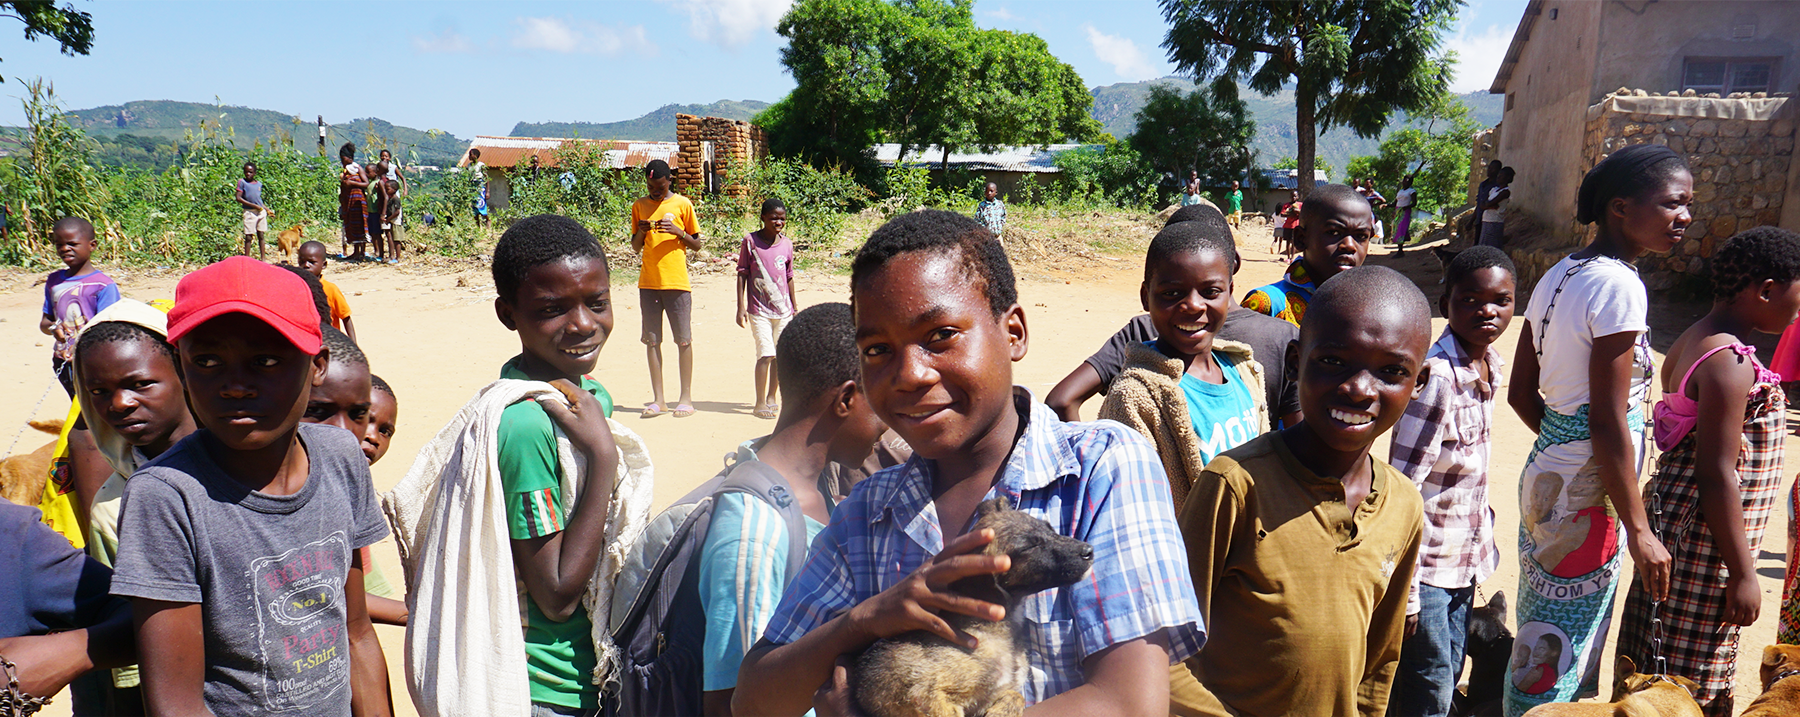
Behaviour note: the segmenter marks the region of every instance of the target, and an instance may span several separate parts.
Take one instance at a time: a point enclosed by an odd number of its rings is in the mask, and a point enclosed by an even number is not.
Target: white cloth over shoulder
[[[410,618],[405,642],[408,688],[422,717],[484,716],[528,717],[531,703],[523,635],[498,456],[498,431],[503,409],[522,400],[567,402],[561,393],[544,382],[501,379],[480,390],[421,451],[396,490],[380,496],[396,537],[404,568]],[[652,464],[641,437],[609,418],[620,460],[605,530],[606,549],[597,564],[583,601],[591,616],[598,664],[594,684],[604,684],[617,679],[621,655],[612,641],[608,606],[621,563],[647,522],[652,501]],[[576,503],[587,465],[557,428],[566,512]]]

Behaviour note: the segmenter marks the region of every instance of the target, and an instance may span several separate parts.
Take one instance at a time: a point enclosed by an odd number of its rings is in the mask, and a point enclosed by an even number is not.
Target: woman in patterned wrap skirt
[[[1633,659],[1643,672],[1686,677],[1698,684],[1697,700],[1709,716],[1726,717],[1733,712],[1738,628],[1756,621],[1762,596],[1755,569],[1755,556],[1780,489],[1785,433],[1785,398],[1779,374],[1764,368],[1743,338],[1753,332],[1778,333],[1792,323],[1800,303],[1795,281],[1800,280],[1800,236],[1769,226],[1732,236],[1713,256],[1713,309],[1678,338],[1667,353],[1665,376],[1681,375],[1655,409],[1655,438],[1663,453],[1643,495],[1653,525],[1673,556],[1669,598],[1658,605],[1635,579],[1627,599],[1618,652]],[[1712,418],[1741,414],[1741,426]]]

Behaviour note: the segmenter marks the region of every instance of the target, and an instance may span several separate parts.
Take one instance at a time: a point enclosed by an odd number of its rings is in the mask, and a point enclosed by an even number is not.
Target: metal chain
[[[1653,600],[1650,609],[1650,632],[1651,657],[1654,664],[1654,671],[1650,674],[1659,677],[1667,675],[1666,658],[1663,652],[1663,622],[1660,616],[1661,600]],[[1662,521],[1663,509],[1661,493],[1652,491],[1651,496],[1651,512],[1650,519],[1652,532],[1660,543],[1662,539]]]
[[[27,694],[20,690],[20,685],[15,664],[0,656],[0,668],[3,668],[6,684],[5,689],[0,690],[0,717],[27,717],[36,713],[51,701],[49,697],[35,697]]]
[[[11,456],[13,452],[26,429],[29,427],[30,419],[35,416],[47,398],[52,388],[58,383],[54,379],[45,388],[31,411],[28,415],[26,421],[22,423],[7,451],[6,455]]]

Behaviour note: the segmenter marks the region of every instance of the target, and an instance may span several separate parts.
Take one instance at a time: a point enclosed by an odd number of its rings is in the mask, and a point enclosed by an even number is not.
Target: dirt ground
[[[327,275],[349,295],[358,336],[375,372],[393,384],[401,402],[399,428],[389,455],[372,470],[379,490],[391,489],[405,473],[414,454],[519,349],[516,341],[493,316],[493,288],[484,264],[467,262],[449,266],[331,266]],[[636,290],[630,283],[615,285],[615,332],[594,375],[615,396],[619,420],[646,439],[655,461],[658,508],[717,472],[724,456],[743,440],[765,434],[774,424],[751,416],[753,349],[749,332],[734,325],[734,284],[729,276],[704,276],[695,280],[693,316],[696,354],[695,416],[640,419],[635,410],[650,400]],[[1140,309],[1137,296],[1142,254],[1084,255],[1075,261],[1033,261],[1019,267],[1019,292],[1030,331],[1029,355],[1015,366],[1015,381],[1040,397]],[[21,427],[28,418],[62,416],[68,405],[48,369],[49,340],[35,330],[43,289],[19,283],[0,298],[0,369],[16,377],[0,385],[0,425]],[[1501,570],[1482,587],[1485,595],[1516,592],[1517,479],[1534,436],[1503,406],[1496,413],[1492,497],[1498,517]],[[1766,595],[1758,622],[1742,633],[1738,676],[1739,708],[1759,694],[1758,663],[1763,647],[1772,642],[1788,545],[1784,509],[1771,520],[1758,563]],[[1267,229],[1247,226],[1239,244],[1245,261],[1237,279],[1237,294],[1278,278],[1284,264],[1269,254]],[[1439,265],[1427,250],[1394,256],[1390,247],[1375,247],[1369,263],[1392,266],[1412,276],[1435,302]],[[847,300],[847,276],[817,271],[798,277],[799,304]],[[413,715],[403,679],[403,628],[380,627],[400,714]],[[124,295],[139,299],[171,298],[176,276],[117,273]],[[1651,310],[1660,348],[1700,313],[1691,305],[1657,305]],[[402,582],[391,539],[376,547],[376,558],[395,584]],[[1142,226],[1122,226],[1109,243],[1142,247],[1150,235]],[[44,443],[42,435],[31,434],[17,441],[13,452],[27,452]],[[1509,358],[1523,322],[1515,321],[1502,343]],[[667,382],[672,400],[676,382],[673,346],[669,346]],[[44,714],[68,715],[64,698]],[[1014,254],[1041,254],[1039,247],[1015,247]],[[1091,400],[1083,414],[1092,417],[1099,403]]]

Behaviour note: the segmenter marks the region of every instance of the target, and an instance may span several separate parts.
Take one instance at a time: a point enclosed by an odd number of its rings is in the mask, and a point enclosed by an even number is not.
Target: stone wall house
[[[1609,152],[1631,143],[1661,143],[1681,152],[1695,172],[1695,220],[1686,241],[1670,257],[1651,257],[1640,263],[1652,288],[1673,286],[1685,275],[1701,274],[1717,242],[1746,227],[1769,223],[1800,231],[1800,164],[1794,161],[1795,120],[1800,104],[1789,99],[1800,83],[1800,2],[1759,2],[1755,0],[1660,0],[1636,1],[1530,0],[1489,92],[1506,95],[1501,125],[1472,140],[1471,198],[1487,159],[1496,157],[1517,172],[1507,213],[1509,248],[1527,284],[1543,269],[1590,239],[1592,228],[1574,224],[1576,197],[1582,175]],[[1515,226],[1531,230],[1530,236],[1515,236]]]

